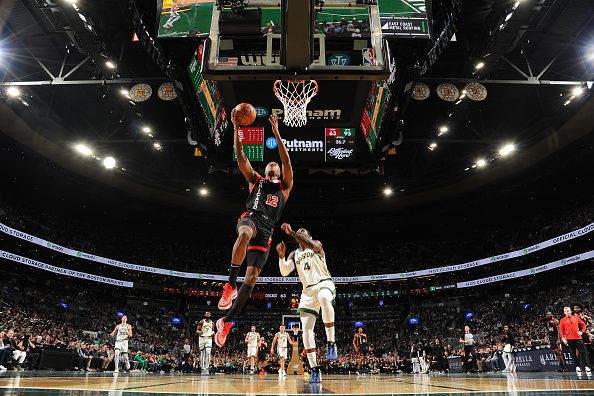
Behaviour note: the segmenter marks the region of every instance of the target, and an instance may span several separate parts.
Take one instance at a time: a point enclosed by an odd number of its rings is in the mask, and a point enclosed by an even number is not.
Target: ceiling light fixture
[[[78,144],[74,146],[74,149],[81,154],[87,156],[91,156],[93,153],[92,149],[91,149],[87,146],[83,144]]]
[[[499,152],[500,156],[504,157],[512,153],[516,149],[515,145],[510,143],[503,146],[499,149]]]
[[[18,97],[21,93],[20,89],[12,86],[8,88],[6,92],[8,96],[13,97],[13,98]]]
[[[106,169],[113,169],[116,165],[116,161],[113,157],[109,156],[110,157],[106,157],[103,161],[103,164]]]

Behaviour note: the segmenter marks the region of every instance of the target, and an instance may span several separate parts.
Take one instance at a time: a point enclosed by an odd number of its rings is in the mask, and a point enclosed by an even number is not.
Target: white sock
[[[335,326],[330,326],[332,327],[325,327],[326,334],[327,338],[327,341],[330,342],[334,343],[335,341]]]
[[[316,352],[310,352],[306,354],[308,355],[307,356],[310,367],[313,368],[318,366]]]

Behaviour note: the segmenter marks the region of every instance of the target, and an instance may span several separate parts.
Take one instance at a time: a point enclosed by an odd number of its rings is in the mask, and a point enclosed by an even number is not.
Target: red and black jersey
[[[364,333],[356,333],[355,336],[355,345],[358,347],[363,347],[363,348],[367,347],[367,335]]]
[[[259,177],[253,186],[246,201],[246,207],[248,211],[256,213],[260,215],[271,222],[275,223],[280,220],[287,198],[283,189],[282,181],[273,181],[267,178],[263,178]]]
[[[547,334],[550,340],[551,338],[557,339],[558,337],[558,327],[559,323],[557,319],[553,318],[549,319],[546,324]]]

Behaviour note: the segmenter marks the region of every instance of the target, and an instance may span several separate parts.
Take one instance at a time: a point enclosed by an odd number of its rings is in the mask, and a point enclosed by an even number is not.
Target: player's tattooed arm
[[[238,165],[241,172],[244,176],[250,185],[250,187],[257,181],[260,176],[253,168],[244,151],[241,139],[239,132],[239,123],[237,119],[236,112],[234,109],[231,114],[231,120],[233,124],[234,128],[234,149],[236,153]]]
[[[293,171],[291,162],[289,154],[287,149],[280,135],[278,127],[278,119],[276,115],[271,115],[269,121],[272,127],[272,131],[277,141],[279,153],[282,164],[282,172],[284,187],[287,194],[288,195],[292,189],[293,185]]]
[[[132,330],[132,326],[130,325],[128,325],[128,337],[132,337],[133,335]]]
[[[292,230],[291,226],[287,223],[282,223],[281,228],[286,234],[291,236],[301,244],[307,248],[311,249],[315,252],[319,254],[324,255],[322,244],[320,241],[311,239],[307,236],[298,234]]]

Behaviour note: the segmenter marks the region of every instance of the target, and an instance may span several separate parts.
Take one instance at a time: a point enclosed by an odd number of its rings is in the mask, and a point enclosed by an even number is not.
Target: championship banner
[[[477,286],[491,283],[520,278],[526,276],[538,274],[544,272],[594,258],[594,250],[573,256],[536,267],[526,269],[479,279],[457,283],[457,288],[464,288]]]
[[[369,282],[374,281],[404,279],[459,271],[465,270],[530,254],[561,243],[586,235],[594,230],[594,222],[581,228],[534,245],[514,251],[461,264],[421,270],[404,273],[381,274],[364,276],[342,277],[333,277],[335,283]],[[6,234],[37,245],[68,255],[103,264],[130,270],[183,278],[219,281],[225,281],[229,278],[224,275],[207,274],[178,271],[123,262],[68,248],[12,228],[0,223],[0,231]],[[299,283],[299,278],[271,277],[260,277],[259,282],[280,283]]]
[[[21,264],[37,268],[46,271],[61,275],[78,278],[91,281],[109,284],[111,285],[132,288],[133,284],[132,282],[124,281],[92,274],[81,272],[55,266],[41,262],[18,255],[8,252],[0,250],[0,258],[15,262]]]

